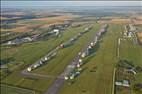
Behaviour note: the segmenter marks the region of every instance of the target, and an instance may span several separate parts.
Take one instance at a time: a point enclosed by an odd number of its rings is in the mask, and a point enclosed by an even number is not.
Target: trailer
[[[71,45],[72,44],[71,41],[70,41],[60,44],[59,48],[60,47],[61,48],[65,48]],[[75,39],[71,40],[74,41],[74,40]]]

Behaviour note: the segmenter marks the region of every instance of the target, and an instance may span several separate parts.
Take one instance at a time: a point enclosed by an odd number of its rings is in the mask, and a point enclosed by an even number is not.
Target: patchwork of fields
[[[140,1],[131,2],[129,1],[120,2],[106,1],[108,2],[90,1],[85,2],[81,1],[73,2],[68,1],[64,2],[52,1],[40,1],[36,2],[30,1],[31,2],[23,1],[22,2],[16,1],[12,2],[8,0],[2,0],[0,20],[1,20],[0,30],[0,55],[0,94],[142,94],[142,17]]]
[[[111,94],[113,90],[113,86],[114,84],[113,79],[113,75],[114,69],[120,58],[121,59],[127,59],[131,61],[136,65],[142,66],[142,58],[141,60],[142,53],[142,49],[140,45],[138,44],[134,44],[131,38],[130,38],[126,40],[122,40],[121,43],[119,50],[119,58],[117,58],[118,52],[118,39],[121,35],[124,30],[124,26],[121,24],[109,24],[108,32],[103,35],[99,41],[96,48],[95,54],[91,55],[92,56],[87,57],[87,63],[81,68],[83,68],[83,72],[77,77],[71,81],[65,81],[64,86],[60,88],[59,94],[72,94],[72,92],[75,94]],[[25,88],[24,90],[19,90],[14,88],[8,87],[8,92],[12,92],[7,94],[33,94],[33,92],[36,92],[36,94],[40,94],[44,93],[53,82],[56,78],[48,78],[32,77],[24,76],[18,72],[26,68],[31,64],[62,43],[69,39],[83,30],[84,30],[84,28],[89,26],[89,24],[84,24],[79,27],[70,27],[64,32],[62,36],[57,38],[55,37],[49,39],[45,41],[40,41],[31,43],[27,43],[23,44],[13,47],[14,46],[8,47],[2,46],[1,48],[2,50],[1,55],[3,60],[8,60],[12,61],[11,64],[13,63],[13,66],[18,66],[16,69],[12,70],[12,72],[8,74],[9,75],[2,78],[1,76],[1,83],[14,86],[16,87]],[[55,77],[59,75],[74,57],[87,42],[93,35],[97,31],[99,30],[100,26],[101,25],[96,23],[92,25],[93,27],[91,30],[78,39],[77,39],[75,43],[66,48],[60,49],[57,53],[56,57],[51,60],[46,64],[31,72],[32,73],[55,76]],[[141,73],[137,75],[136,76],[136,80],[132,82],[132,85],[137,82],[142,82],[142,77]],[[7,86],[3,85],[2,88],[3,89],[2,94],[5,94]],[[132,94],[139,94],[139,91],[138,93],[133,90],[130,86]],[[116,92],[116,94],[124,94],[125,90],[123,93],[123,91],[121,92]],[[10,69],[11,65],[6,64]],[[21,63],[19,62],[24,62],[18,65],[17,63]],[[29,89],[26,92],[25,89]]]
[[[2,55],[3,53],[3,58],[5,58],[9,56],[15,58],[15,60],[19,61],[22,60],[27,60],[24,62],[24,66],[26,66],[34,62],[33,60],[36,60],[34,56],[38,57],[37,58],[37,59],[44,54],[48,52],[48,51],[54,47],[55,47],[61,43],[58,42],[63,42],[63,41],[68,39],[70,37],[76,34],[80,31],[84,30],[84,28],[88,25],[84,25],[76,29],[70,29],[64,33],[63,37],[62,37],[58,39],[54,39],[48,40],[44,42],[40,42],[32,43],[35,45],[32,45],[29,43],[21,45],[18,47],[14,47],[10,48],[3,50]],[[37,78],[33,78],[23,77],[18,71],[26,67],[20,67],[15,71],[11,73],[11,74],[2,80],[2,83],[10,84],[15,86],[22,87],[34,90],[38,92],[42,92],[47,89],[47,87],[51,84],[54,79]],[[80,48],[84,43],[80,42],[86,40],[87,42],[86,38],[92,36],[92,32],[93,33],[97,30],[98,26],[99,25],[94,25],[94,30],[93,28],[91,32],[89,32],[80,39],[78,41],[79,44],[78,44],[76,44],[68,48],[63,49],[59,54],[63,54],[68,55],[69,52],[65,53],[63,52],[68,50],[69,51],[74,49],[77,48],[77,50],[79,50],[78,45],[81,45],[79,46]],[[55,66],[57,70],[53,71],[53,74],[58,74],[59,72],[57,71],[62,71],[64,67],[60,66],[56,66],[59,63],[53,63],[52,60],[49,64],[49,66]],[[68,56],[67,60],[65,61],[64,62],[64,66],[67,65],[68,61],[72,59],[74,54],[78,53],[76,51],[76,49],[72,54]],[[62,59],[64,59],[59,56],[56,61],[61,58]],[[50,71],[52,71],[52,69],[50,69],[49,73],[50,75]],[[41,46],[42,50],[39,50]],[[9,51],[14,51],[10,53],[9,52]],[[46,48],[43,50],[44,46]],[[50,49],[46,47],[51,47]],[[47,65],[44,65],[46,66],[48,67],[48,63]],[[53,44],[52,41],[55,41]],[[25,58],[29,58],[28,60]],[[13,50],[14,48],[15,50],[15,51]],[[35,51],[32,50],[36,49],[35,50]],[[25,57],[23,56],[26,55]],[[59,62],[62,63],[63,63],[63,62]],[[39,54],[40,56],[38,56]],[[43,65],[43,69],[44,67]],[[42,51],[44,52],[41,52]],[[21,55],[22,54],[24,55]]]

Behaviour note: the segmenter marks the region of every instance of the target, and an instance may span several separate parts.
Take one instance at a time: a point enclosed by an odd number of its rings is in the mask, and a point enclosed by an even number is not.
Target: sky
[[[34,7],[49,6],[142,6],[142,1],[1,1],[1,4],[2,8],[9,8],[24,7]]]

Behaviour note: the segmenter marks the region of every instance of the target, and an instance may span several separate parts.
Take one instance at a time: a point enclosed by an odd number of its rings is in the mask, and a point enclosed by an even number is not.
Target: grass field
[[[13,73],[8,76],[3,80],[2,81],[3,85],[4,84],[12,85],[18,87],[25,88],[33,90],[38,94],[42,94],[49,86],[54,80],[55,79],[43,78],[39,79],[41,78],[30,78],[22,76],[19,72],[15,72]]]
[[[85,69],[81,75],[75,79],[73,84],[71,85],[68,84],[68,82],[65,83],[62,89],[61,89],[59,94],[72,94],[72,91],[75,94],[111,94],[112,88],[112,84],[113,72],[115,65],[115,64],[117,61],[116,55],[117,41],[119,35],[121,30],[122,32],[123,28],[121,25],[117,24],[115,25],[110,25],[108,29],[108,32],[103,36],[101,40],[99,49],[96,51],[96,55],[88,61],[88,63],[82,67]],[[94,67],[96,68],[96,72],[90,72]]]
[[[122,40],[120,46],[120,58],[123,59],[127,59],[131,61],[136,65],[142,65],[142,60],[141,55],[142,57],[142,49],[140,45],[136,44],[135,45],[131,39],[127,39],[129,40]]]
[[[2,49],[3,49],[1,53],[2,55],[2,59],[12,58],[13,60],[18,62],[23,61],[24,63],[22,67],[20,67],[5,78],[1,81],[3,83],[12,85],[25,88],[32,89],[36,91],[37,92],[44,92],[52,82],[55,79],[45,79],[41,78],[33,79],[24,77],[18,72],[23,68],[27,68],[27,65],[33,63],[41,57],[45,55],[48,52],[54,48],[62,42],[67,40],[73,36],[77,34],[84,29],[87,25],[84,25],[78,28],[70,28],[66,31],[65,32],[62,37],[58,38],[52,38],[46,41],[41,41],[33,43],[28,43],[21,45],[17,47],[6,48],[2,47]]]
[[[72,45],[71,46],[58,51],[57,54],[57,56],[55,58],[48,62],[48,64],[44,65],[45,66],[39,68],[32,72],[35,72],[41,74],[45,74],[52,75],[56,76],[60,74],[58,73],[61,73],[67,65],[74,57],[75,56],[76,56],[83,46],[89,41],[92,36],[93,38],[95,33],[98,29],[99,30],[100,25],[96,24],[95,24],[92,29],[81,37]]]
[[[55,38],[51,38],[45,41],[40,41],[32,43],[28,43],[20,45],[15,47],[11,47],[7,48],[1,47],[2,51],[1,52],[1,59],[4,59],[11,58],[15,61],[19,62],[23,61],[21,62],[25,62],[25,64],[30,64],[34,62],[41,57],[54,48],[62,42],[68,39],[79,32],[80,31],[81,31],[88,25],[84,25],[78,28],[70,28],[67,30],[65,32],[62,36],[63,37]]]
[[[142,25],[136,25],[136,27],[138,30],[138,31],[142,32]]]
[[[138,32],[137,31],[137,36],[140,43],[142,43],[142,25],[138,25],[134,26],[136,27]]]
[[[137,33],[138,39],[141,44],[142,42],[142,32],[138,32],[140,33]]]
[[[1,94],[34,94],[34,91],[20,88],[9,86],[5,85],[1,85]]]
[[[73,80],[73,84],[69,85],[69,83],[67,80],[61,89],[59,93],[60,94],[73,94],[71,93],[78,94],[111,94],[112,90],[112,85],[113,85],[112,81],[113,77],[113,71],[117,62],[118,62],[117,54],[118,38],[120,37],[121,33],[124,29],[123,25],[119,24],[110,24],[108,30],[108,32],[102,36],[99,42],[99,47],[100,48],[96,49],[96,54],[90,57],[87,58],[89,58],[87,63],[83,66],[83,72],[78,77]],[[84,28],[89,25],[83,25],[83,26],[76,28],[70,28],[65,31],[62,37],[56,38],[52,38],[48,40],[31,43],[27,43],[16,47],[12,47],[8,48],[2,47],[1,58],[1,59],[5,59],[10,58],[14,61],[19,62],[24,62],[23,67],[20,67],[5,78],[2,81],[2,83],[8,84],[19,87],[30,89],[35,91],[36,93],[41,94],[48,88],[55,79],[45,78],[30,78],[22,76],[19,72],[23,68],[27,68],[27,65],[34,63],[34,62],[61,43],[61,42],[66,41],[73,36],[77,34],[84,29]],[[100,26],[97,24],[95,24],[92,30],[81,37],[72,45],[66,48],[59,50],[56,57],[54,58],[45,65],[33,71],[33,72],[43,74],[52,75],[56,76],[62,72],[65,67],[74,57],[81,49],[89,39],[89,38],[94,36],[92,35],[98,30]],[[120,49],[120,58],[123,59],[127,59],[131,61],[136,65],[142,65],[142,49],[139,45],[132,43],[134,42],[130,39],[126,40],[122,40],[121,42]],[[8,88],[8,92],[13,92],[8,94],[32,94],[32,92],[20,90]],[[142,82],[142,74],[138,74],[137,76],[136,74],[136,79],[132,84],[139,82]],[[2,88],[3,89],[2,94],[7,94],[6,91],[5,92],[6,88],[4,85]],[[139,94],[139,92],[137,93],[135,91],[131,90],[131,94]],[[118,94],[125,94],[123,91],[121,92],[116,93]],[[90,71],[95,68],[95,73]]]
[[[141,59],[142,53],[142,49],[140,45],[138,44],[134,44],[132,40],[133,39],[125,39],[127,40],[122,40],[120,46],[120,59],[124,59],[130,61],[136,66],[142,66],[142,57]],[[128,91],[128,89],[124,89],[124,87],[121,91],[117,91],[116,94],[125,94],[127,92],[132,92],[129,94],[141,94],[142,92],[142,91],[136,91],[133,89],[133,85],[139,83],[141,83],[142,81],[142,73],[136,73],[138,74],[134,75],[135,79],[133,80],[129,80],[131,81],[130,84],[131,85],[129,89]]]

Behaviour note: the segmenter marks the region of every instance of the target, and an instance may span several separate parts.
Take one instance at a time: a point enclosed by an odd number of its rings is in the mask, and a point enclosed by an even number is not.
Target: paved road
[[[57,78],[54,82],[48,89],[44,94],[57,94],[62,85],[63,85],[65,80],[60,78]],[[72,68],[68,66],[77,66],[75,65],[77,64],[79,59],[80,59],[80,56],[77,54],[75,57],[69,64],[65,69],[66,70],[62,71],[64,72],[59,75],[62,77],[66,74],[70,73],[74,68],[72,67]],[[86,51],[88,46],[89,46],[92,41],[94,41],[94,40],[97,36],[97,34],[95,33],[93,38],[91,38],[88,42],[82,49],[80,52],[82,53]]]
[[[44,94],[57,94],[58,92],[58,91],[64,83],[65,80],[60,78],[57,78],[54,82],[48,89]]]

